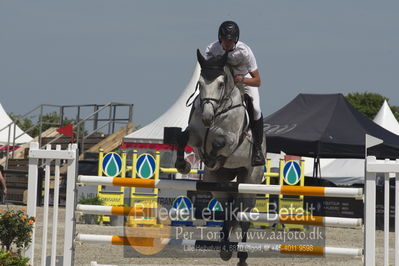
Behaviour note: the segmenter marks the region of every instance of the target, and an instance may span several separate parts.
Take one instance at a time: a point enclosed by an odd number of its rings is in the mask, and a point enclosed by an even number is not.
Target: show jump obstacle
[[[121,187],[138,187],[164,189],[175,189],[191,191],[233,191],[239,193],[300,195],[326,197],[351,197],[356,198],[363,197],[365,203],[364,248],[314,247],[307,252],[298,245],[298,249],[289,248],[285,245],[232,242],[228,243],[233,247],[251,247],[255,245],[262,250],[284,254],[323,255],[364,256],[365,265],[375,265],[376,244],[375,246],[376,173],[385,173],[385,185],[389,187],[389,177],[396,177],[396,188],[399,188],[399,161],[378,160],[374,157],[366,157],[366,170],[365,193],[359,188],[344,188],[316,187],[240,184],[231,183],[226,185],[216,183],[176,180],[149,180],[133,178],[115,178],[96,176],[77,176],[77,164],[78,156],[76,144],[69,145],[68,150],[61,150],[59,144],[54,151],[48,145],[46,149],[40,149],[37,143],[31,143],[29,154],[28,209],[28,215],[36,217],[36,202],[39,160],[44,162],[46,171],[45,178],[43,226],[41,264],[45,264],[46,256],[48,219],[50,187],[50,166],[53,161],[55,168],[53,227],[51,246],[51,265],[55,266],[56,260],[58,209],[60,170],[61,160],[65,160],[68,168],[67,177],[65,223],[63,265],[74,265],[74,256],[75,242],[97,242],[118,245],[129,245],[137,242],[137,245],[149,246],[154,239],[141,239],[133,241],[123,236],[94,235],[82,234],[75,235],[75,211],[90,214],[113,215],[131,215],[144,210],[137,210],[132,207],[118,207],[108,206],[76,205],[77,183],[89,185],[109,185]],[[246,213],[237,213],[238,220],[244,220],[248,217],[256,217],[257,221],[276,222],[282,222],[294,224],[305,224],[321,226],[355,226],[363,224],[361,219],[326,217],[312,217],[314,220],[291,218],[282,215],[267,213]],[[385,194],[385,203],[384,264],[389,265],[389,188]],[[161,239],[171,245],[183,245],[195,247],[200,246],[220,247],[220,242],[199,240]],[[395,207],[395,265],[399,265],[399,190],[396,190]],[[33,229],[32,243],[25,255],[30,258],[31,265],[39,265],[35,260],[34,251],[35,229]]]

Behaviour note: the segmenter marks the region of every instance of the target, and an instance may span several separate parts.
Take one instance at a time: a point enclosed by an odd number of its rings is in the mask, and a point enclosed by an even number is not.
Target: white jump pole
[[[28,190],[27,211],[27,215],[30,216],[36,217],[37,194],[38,176],[38,158],[33,158],[29,155],[28,178]],[[34,261],[35,233],[36,229],[36,225],[34,224],[32,232],[32,242],[28,247],[25,253],[26,257],[30,258],[29,264],[35,265]],[[30,143],[30,148],[29,153],[40,148],[37,142]]]
[[[57,245],[53,243],[57,243],[58,214],[59,196],[60,171],[60,161],[58,158],[55,162],[54,190],[53,209],[52,237],[51,258],[51,266],[56,266],[56,253]],[[61,145],[56,145],[56,150],[59,151],[61,150]]]
[[[375,224],[376,214],[376,171],[371,167],[371,164],[376,162],[376,158],[368,155],[368,149],[384,142],[382,140],[366,134],[365,137],[365,173],[364,196],[364,264],[367,266],[375,266],[375,246],[376,248],[375,239],[375,230],[376,222]]]
[[[389,228],[390,220],[389,222],[390,214],[390,174],[385,172],[384,177],[384,266],[389,266]],[[386,160],[387,163],[390,160]]]
[[[229,242],[229,245],[237,247],[240,250],[250,250],[266,252],[271,252],[283,254],[311,255],[318,256],[332,255],[333,256],[362,256],[364,250],[357,248],[349,248],[327,247],[315,246],[293,245],[270,244],[243,242]],[[129,245],[130,242],[127,237],[120,236],[85,234],[78,234],[75,241],[91,243],[105,243],[113,245]],[[165,245],[193,247],[200,248],[214,247],[220,245],[221,243],[217,241],[197,240],[169,239],[161,239]],[[150,247],[152,241],[143,241],[144,245]],[[132,243],[135,238],[130,236]],[[138,241],[141,237],[137,237]],[[153,240],[156,241],[155,237]],[[151,238],[146,239],[151,240]]]
[[[41,258],[41,264],[45,264],[46,260],[47,243],[48,221],[49,200],[50,184],[50,167],[51,159],[46,159],[45,162],[45,177],[44,194],[44,198],[43,219],[43,232],[42,237]],[[46,148],[46,152],[47,151],[51,150],[51,146],[47,144]]]
[[[99,264],[95,261],[91,261],[90,266],[118,266],[118,265],[104,264]]]
[[[396,173],[395,182],[395,266],[399,266],[399,173]],[[396,163],[399,163],[399,160],[396,160]]]
[[[68,160],[67,173],[67,184],[66,193],[67,197],[65,213],[65,223],[64,246],[64,250],[63,265],[74,265],[74,247],[75,227],[76,223],[75,218],[75,208],[77,193],[76,183],[78,159],[78,151],[77,144],[73,144],[68,146],[68,150],[73,152],[72,155],[74,157],[72,160]]]

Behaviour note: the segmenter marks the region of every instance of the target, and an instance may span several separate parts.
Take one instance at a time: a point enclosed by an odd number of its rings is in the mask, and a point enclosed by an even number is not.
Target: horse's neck
[[[227,65],[226,65],[224,69],[227,76],[227,82],[226,87],[229,88],[229,93],[232,100],[236,103],[242,102],[241,92],[240,92],[239,88],[235,85],[234,80],[233,71],[231,67]]]

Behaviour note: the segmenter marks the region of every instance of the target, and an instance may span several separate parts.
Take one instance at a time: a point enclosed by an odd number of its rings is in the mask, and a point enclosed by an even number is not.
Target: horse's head
[[[222,102],[225,95],[227,91],[227,86],[228,80],[232,78],[228,78],[226,74],[225,67],[227,60],[227,51],[223,56],[218,58],[214,57],[207,60],[203,57],[199,50],[197,50],[197,58],[199,63],[201,67],[201,72],[200,77],[198,82],[202,112],[202,120],[205,127],[210,127],[213,123],[216,111]]]

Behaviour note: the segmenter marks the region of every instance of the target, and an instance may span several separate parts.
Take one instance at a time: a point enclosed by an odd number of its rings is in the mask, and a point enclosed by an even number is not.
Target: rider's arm
[[[242,83],[249,86],[255,87],[259,87],[261,84],[260,76],[258,68],[254,71],[248,73],[252,76],[250,77],[243,77],[242,79]]]
[[[241,64],[245,66],[247,70],[250,75],[250,78],[247,74],[246,76],[240,75],[236,75],[235,78],[235,82],[254,87],[258,87],[261,85],[261,81],[260,76],[255,57],[251,49],[247,46],[243,46],[241,49],[242,59],[243,57],[242,62]]]

